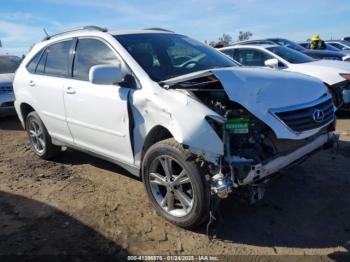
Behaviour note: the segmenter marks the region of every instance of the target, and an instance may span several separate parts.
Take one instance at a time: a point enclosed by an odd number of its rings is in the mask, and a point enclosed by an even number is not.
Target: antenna
[[[49,38],[49,35],[45,28],[43,28],[43,30],[47,38]]]

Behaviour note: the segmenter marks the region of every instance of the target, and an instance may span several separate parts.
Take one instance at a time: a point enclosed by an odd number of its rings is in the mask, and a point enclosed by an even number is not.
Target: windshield
[[[305,48],[294,42],[286,39],[269,39],[272,41],[278,44],[279,45],[289,48],[299,51],[304,51],[305,49]]]
[[[7,56],[0,56],[0,74],[13,73],[15,72],[19,65],[19,60],[21,60],[17,57]]]
[[[118,35],[115,37],[155,82],[161,81],[182,75],[202,70],[224,67],[238,66],[239,65],[225,55],[206,45],[185,36],[172,34],[153,33],[155,34],[140,34]]]
[[[295,64],[305,63],[315,61],[314,59],[297,51],[280,46],[275,46],[277,47],[272,47],[266,48],[270,51],[279,56],[290,63]]]

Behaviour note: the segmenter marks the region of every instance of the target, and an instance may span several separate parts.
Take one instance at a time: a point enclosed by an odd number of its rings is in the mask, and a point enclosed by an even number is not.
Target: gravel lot
[[[27,258],[50,254],[71,256],[82,255],[93,261],[99,259],[104,255],[114,259],[123,258],[129,254],[146,255],[174,254],[222,255],[252,255],[244,258],[255,261],[259,260],[258,255],[303,255],[307,254],[322,255],[323,261],[338,261],[350,254],[350,120],[343,116],[338,122],[337,130],[342,134],[338,152],[334,160],[328,151],[319,153],[301,165],[285,172],[268,185],[265,199],[254,207],[240,202],[234,198],[227,200],[221,207],[224,219],[218,230],[218,239],[210,242],[206,236],[204,227],[194,231],[183,230],[168,223],[156,215],[147,199],[142,183],[117,166],[90,156],[71,150],[64,152],[53,161],[41,161],[32,154],[25,134],[16,117],[0,119],[0,255],[23,255]]]

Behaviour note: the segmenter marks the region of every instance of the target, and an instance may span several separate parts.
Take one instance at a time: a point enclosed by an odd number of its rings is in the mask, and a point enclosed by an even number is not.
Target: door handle
[[[73,87],[67,87],[66,92],[68,94],[75,94],[76,92]]]
[[[35,85],[35,83],[32,79],[29,83],[29,86],[34,87]]]

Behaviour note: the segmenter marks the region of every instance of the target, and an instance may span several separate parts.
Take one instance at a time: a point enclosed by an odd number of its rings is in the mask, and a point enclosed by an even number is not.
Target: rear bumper
[[[291,153],[290,154],[278,157],[265,164],[258,164],[251,167],[251,171],[248,174],[246,178],[242,181],[241,185],[247,185],[252,183],[258,180],[260,180],[279,171],[284,168],[289,166],[294,163],[310,155],[315,151],[321,148],[326,145],[332,145],[338,141],[339,135],[334,134],[333,132],[329,132],[318,137],[311,142],[299,148]]]

